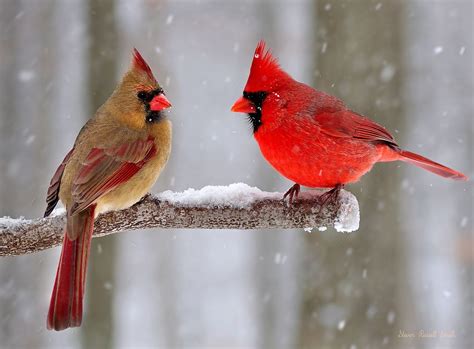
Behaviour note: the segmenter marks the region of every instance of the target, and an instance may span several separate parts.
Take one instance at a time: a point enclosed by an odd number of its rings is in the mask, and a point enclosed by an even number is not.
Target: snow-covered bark
[[[155,197],[149,195],[137,204],[126,210],[112,212],[99,216],[95,223],[94,236],[102,236],[122,231],[151,228],[182,228],[225,229],[298,228],[335,226],[339,232],[348,232],[357,230],[359,223],[359,211],[357,199],[349,192],[341,190],[337,202],[327,202],[321,206],[318,200],[321,191],[309,191],[301,193],[299,199],[290,206],[282,198],[283,194],[263,192],[258,189],[238,182],[229,186],[205,187],[200,190],[189,189],[181,193],[165,192]],[[32,220],[4,218],[0,218],[0,256],[18,255],[40,251],[58,245],[62,242],[62,232],[65,222],[64,212],[58,213],[50,218]]]

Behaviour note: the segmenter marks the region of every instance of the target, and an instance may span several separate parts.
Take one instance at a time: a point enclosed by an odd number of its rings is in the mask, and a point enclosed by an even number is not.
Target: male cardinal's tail
[[[468,180],[468,177],[461,173],[452,169],[435,162],[424,157],[420,155],[407,151],[401,150],[397,151],[400,156],[400,160],[408,162],[443,177],[449,178],[457,180]]]
[[[51,298],[47,321],[47,328],[59,331],[71,327],[81,326],[86,272],[94,221],[94,213],[95,205],[80,213],[84,215],[84,221],[83,229],[75,240],[70,240],[65,228],[65,234],[54,286]]]

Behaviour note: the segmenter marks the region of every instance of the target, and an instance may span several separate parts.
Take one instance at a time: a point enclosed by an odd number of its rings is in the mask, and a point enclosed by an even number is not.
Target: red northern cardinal
[[[152,71],[136,48],[133,53],[132,65],[108,100],[103,104],[81,130],[72,149],[66,156],[53,176],[48,190],[45,217],[51,213],[59,198],[65,206],[67,213],[67,223],[64,229],[64,240],[51,299],[47,320],[48,329],[60,330],[81,325],[86,272],[94,221],[98,214],[108,211],[124,209],[139,201],[154,184],[169,158],[171,146],[171,122],[164,117],[163,110],[172,106],[154,77]]]
[[[236,101],[231,110],[235,112],[247,113],[253,128],[254,136],[264,157],[281,174],[296,183],[283,197],[289,196],[290,203],[299,195],[300,185],[318,188],[333,188],[328,193],[335,196],[344,184],[356,182],[378,162],[405,161],[441,176],[458,180],[468,180],[465,175],[419,155],[400,148],[390,133],[383,127],[363,116],[348,109],[341,100],[295,80],[280,67],[277,61],[266,48],[262,40],[257,46],[250,69],[250,73],[241,98]]]

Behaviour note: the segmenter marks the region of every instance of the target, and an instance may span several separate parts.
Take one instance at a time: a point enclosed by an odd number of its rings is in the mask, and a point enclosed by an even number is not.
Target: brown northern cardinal
[[[341,100],[297,81],[281,69],[277,61],[266,48],[262,40],[257,46],[250,69],[250,73],[241,98],[236,101],[231,110],[235,112],[247,113],[253,128],[253,133],[262,153],[269,163],[281,174],[296,183],[286,193],[284,198],[289,195],[290,203],[299,195],[300,185],[318,188],[332,188],[327,194],[326,198],[337,196],[341,187],[347,183],[356,182],[378,162],[386,162],[399,160],[408,162],[441,176],[458,180],[467,180],[466,176],[461,173],[414,153],[401,149],[392,136],[385,128],[367,118],[348,109]]]
[[[169,158],[171,147],[171,122],[164,117],[163,110],[172,106],[154,77],[152,71],[136,48],[133,53],[132,65],[113,93],[81,130],[75,141],[73,148],[66,156],[52,178],[47,195],[47,207],[44,217],[49,216],[60,198],[66,209],[67,218],[62,249],[51,299],[47,320],[48,329],[60,330],[81,325],[86,272],[94,221],[97,215],[107,211],[124,209],[139,201],[154,184]]]

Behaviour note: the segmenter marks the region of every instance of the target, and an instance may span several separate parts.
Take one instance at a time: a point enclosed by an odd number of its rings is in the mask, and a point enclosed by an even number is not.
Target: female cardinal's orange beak
[[[172,106],[168,99],[164,96],[166,95],[159,93],[161,94],[156,95],[150,102],[150,110],[153,111],[160,111],[168,108]]]
[[[231,108],[232,113],[233,112],[250,113],[254,113],[256,112],[256,108],[254,104],[246,98],[244,97],[240,97],[234,104]]]

